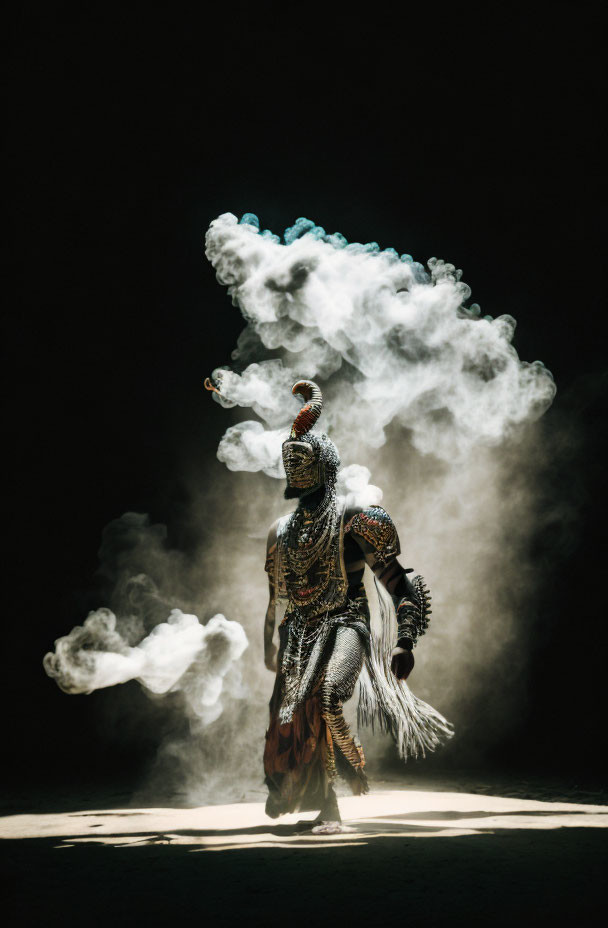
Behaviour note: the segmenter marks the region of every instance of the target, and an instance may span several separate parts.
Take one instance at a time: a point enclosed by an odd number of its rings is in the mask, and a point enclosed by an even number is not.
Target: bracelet
[[[411,640],[413,646],[418,636],[417,629],[417,625],[418,611],[412,602],[407,599],[402,599],[397,608],[397,639],[407,638]]]

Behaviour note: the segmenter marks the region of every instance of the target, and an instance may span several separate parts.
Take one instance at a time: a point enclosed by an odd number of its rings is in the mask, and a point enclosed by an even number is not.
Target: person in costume
[[[305,400],[281,449],[287,481],[285,497],[298,499],[297,509],[274,524],[268,534],[266,565],[269,582],[269,602],[264,627],[265,667],[276,673],[264,754],[265,781],[269,791],[265,812],[272,818],[288,812],[320,810],[313,832],[331,834],[343,830],[334,785],[337,775],[344,777],[355,795],[368,792],[363,750],[357,737],[352,734],[341,709],[359,683],[358,722],[375,725],[393,734],[401,757],[422,754],[453,733],[450,725],[439,712],[412,694],[405,681],[414,667],[413,647],[429,625],[430,595],[421,576],[411,578],[399,562],[400,546],[396,527],[387,512],[379,506],[347,508],[334,489],[340,462],[336,447],[327,436],[312,430],[324,407],[321,391],[313,381],[297,381],[292,392]],[[370,629],[370,610],[362,579],[366,564],[373,570],[380,603],[381,631],[377,635]],[[279,648],[273,644],[277,604],[287,607],[279,629]]]

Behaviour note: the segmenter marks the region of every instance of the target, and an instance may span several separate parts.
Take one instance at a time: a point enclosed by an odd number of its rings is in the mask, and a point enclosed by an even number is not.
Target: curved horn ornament
[[[216,393],[220,396],[222,396],[221,392],[210,377],[206,377],[204,381],[204,388],[209,391]]]
[[[303,380],[295,383],[292,388],[293,395],[301,395],[305,401],[292,425],[290,436],[291,439],[299,439],[309,431],[319,418],[321,414],[323,406],[323,400],[321,391],[317,384],[311,381]]]

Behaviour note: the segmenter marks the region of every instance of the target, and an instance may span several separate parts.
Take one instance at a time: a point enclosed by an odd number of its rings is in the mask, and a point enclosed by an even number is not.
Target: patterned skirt
[[[280,627],[280,644],[278,656],[278,670],[270,705],[270,723],[266,736],[264,767],[269,794],[266,811],[272,818],[287,812],[318,810],[324,805],[332,781],[338,772],[346,779],[355,795],[367,791],[367,782],[362,769],[365,763],[363,753],[357,739],[352,739],[357,748],[348,759],[335,742],[323,715],[319,692],[328,660],[333,650],[336,632],[339,627],[353,627],[360,636],[366,652],[369,648],[369,612],[366,598],[359,596],[333,612],[307,619],[297,611],[288,614]]]

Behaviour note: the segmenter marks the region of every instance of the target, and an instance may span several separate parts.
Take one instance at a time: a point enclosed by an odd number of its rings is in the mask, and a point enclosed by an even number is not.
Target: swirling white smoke
[[[221,716],[227,703],[237,702],[245,695],[240,659],[249,643],[242,625],[218,613],[202,624],[196,615],[171,605],[171,601],[188,602],[201,609],[197,565],[167,546],[167,531],[164,525],[152,525],[146,515],[126,513],[104,528],[100,557],[100,573],[109,580],[111,608],[102,607],[91,612],[82,624],[55,641],[55,649],[44,656],[43,665],[47,674],[67,694],[83,694],[135,680],[151,698],[159,698],[177,693],[182,712],[196,729],[205,728]]]
[[[297,377],[321,381],[327,399],[323,424],[348,459],[364,445],[379,447],[386,441],[386,427],[394,421],[410,431],[414,449],[446,461],[465,457],[475,446],[496,444],[547,409],[556,391],[552,377],[541,362],[522,363],[511,343],[516,323],[511,315],[481,318],[478,305],[464,306],[471,293],[453,264],[430,258],[428,273],[409,256],[371,244],[348,244],[341,235],[329,235],[304,218],[285,232],[285,245],[269,232],[260,232],[257,217],[247,213],[240,222],[229,212],[213,221],[208,232],[206,254],[247,323],[233,355],[242,372],[217,368],[212,376],[221,385],[221,404],[251,407],[267,428],[257,420],[241,422],[228,429],[217,454],[231,470],[261,470],[272,476],[281,476],[280,445],[297,406],[288,389]]]
[[[160,623],[135,646],[131,646],[123,635],[115,614],[106,607],[91,612],[83,624],[55,642],[55,651],[47,653],[43,662],[47,674],[54,679],[63,691],[70,694],[89,693],[98,689],[136,680],[149,692],[156,695],[165,695],[170,692],[182,692],[188,711],[203,724],[208,724],[218,718],[222,711],[221,697],[226,677],[247,647],[247,638],[241,625],[218,614],[202,626],[196,616],[182,613],[179,609],[172,610],[166,622]],[[234,679],[229,679],[229,684],[234,685]]]

